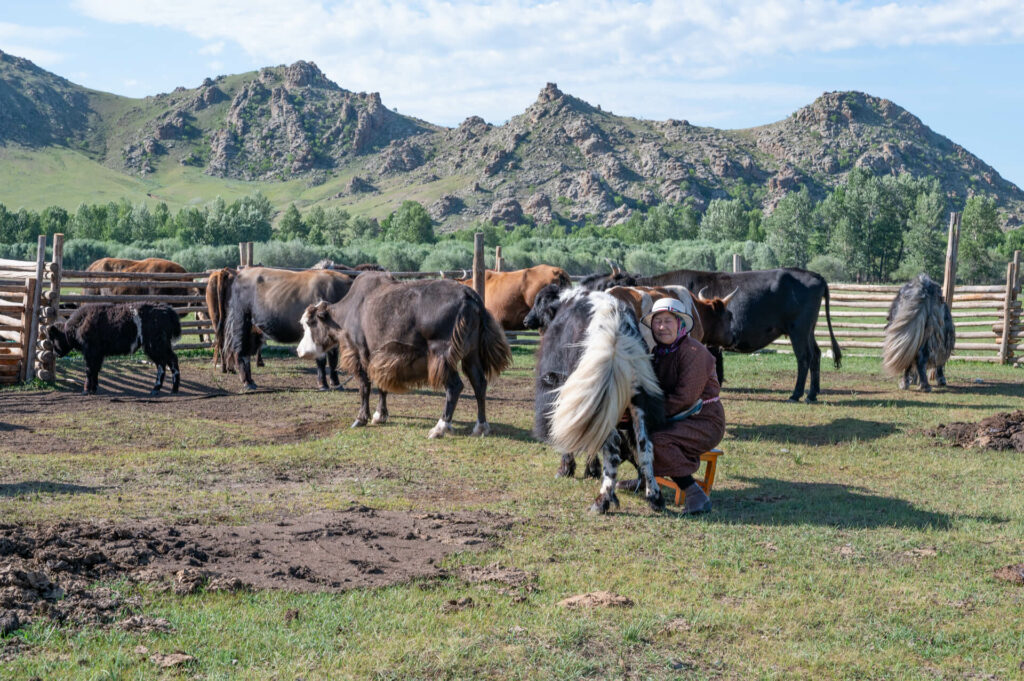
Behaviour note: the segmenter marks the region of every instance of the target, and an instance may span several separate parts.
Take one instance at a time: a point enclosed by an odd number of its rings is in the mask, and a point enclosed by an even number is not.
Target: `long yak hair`
[[[953,351],[955,340],[955,330],[950,310],[943,297],[941,288],[924,273],[901,287],[889,310],[882,355],[883,367],[887,375],[893,377],[910,375],[923,355],[930,379],[935,380]]]

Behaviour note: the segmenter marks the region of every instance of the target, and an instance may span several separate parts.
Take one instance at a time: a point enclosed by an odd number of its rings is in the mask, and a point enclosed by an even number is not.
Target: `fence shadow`
[[[0,497],[14,497],[33,494],[93,494],[102,492],[105,488],[44,481],[26,481],[12,484],[0,484]]]
[[[890,423],[849,418],[839,418],[828,424],[796,425],[785,423],[750,425],[736,425],[727,427],[727,431],[733,438],[743,441],[756,441],[760,440],[791,444],[816,445],[826,445],[854,441],[867,441],[885,437],[896,432],[897,428]]]
[[[734,478],[754,486],[737,490],[715,490],[712,495],[714,510],[708,517],[709,522],[768,525],[812,525],[859,529],[894,527],[910,529],[949,529],[953,518],[947,514],[920,509],[903,499],[875,495],[865,488],[835,483],[792,482],[768,478]],[[972,519],[992,523],[1008,522],[1004,517],[984,516]]]
[[[881,397],[875,398],[845,400],[840,403],[842,406],[879,408],[883,407],[916,408],[961,409],[985,410],[990,411],[995,409],[1016,410],[1020,405],[1010,404],[969,404],[956,402],[932,401],[924,398],[920,401],[896,398],[888,399]],[[942,394],[938,392],[931,394],[937,396]]]

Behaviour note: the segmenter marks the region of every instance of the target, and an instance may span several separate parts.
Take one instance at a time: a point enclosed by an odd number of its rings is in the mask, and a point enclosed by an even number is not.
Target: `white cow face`
[[[304,331],[302,339],[297,348],[297,353],[300,358],[307,359],[313,359],[321,357],[339,344],[331,331],[338,328],[331,317],[330,306],[322,301],[314,305],[307,307],[300,321]]]

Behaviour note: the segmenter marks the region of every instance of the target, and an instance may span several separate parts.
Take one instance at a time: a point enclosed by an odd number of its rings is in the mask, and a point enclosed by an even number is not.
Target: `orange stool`
[[[696,483],[701,487],[708,496],[710,495],[714,480],[716,471],[718,457],[723,453],[721,449],[715,448],[700,455],[700,461],[705,462],[704,479],[695,478]],[[674,504],[680,506],[686,494],[669,478],[656,477],[656,482],[663,488],[667,488],[675,491]]]

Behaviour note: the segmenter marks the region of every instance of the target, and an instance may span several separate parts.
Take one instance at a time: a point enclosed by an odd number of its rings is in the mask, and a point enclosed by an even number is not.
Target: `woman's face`
[[[655,340],[664,345],[668,345],[674,342],[678,336],[681,320],[673,314],[666,311],[661,311],[653,316],[651,322],[651,329]]]

